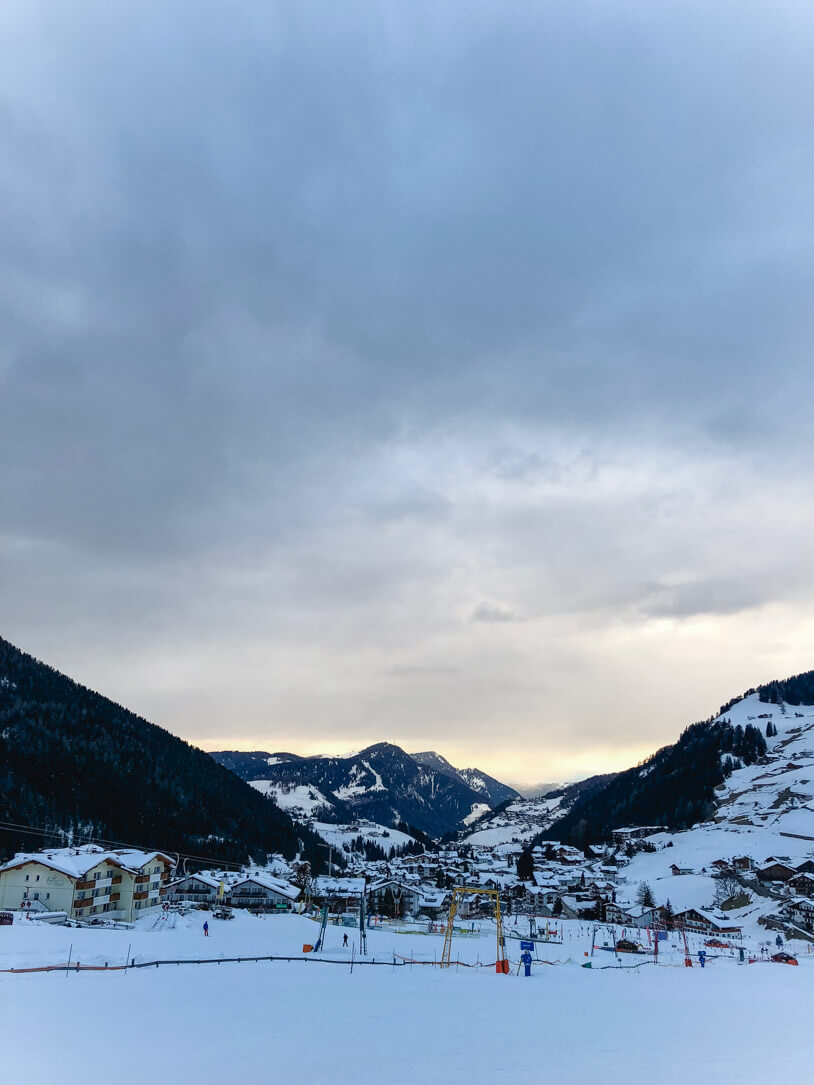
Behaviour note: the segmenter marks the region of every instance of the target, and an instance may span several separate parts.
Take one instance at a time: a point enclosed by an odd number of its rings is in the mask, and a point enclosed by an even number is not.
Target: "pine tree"
[[[534,873],[534,865],[533,856],[531,850],[524,849],[517,858],[517,874],[520,879],[525,882],[532,881]]]
[[[656,904],[652,889],[648,882],[641,882],[638,888],[636,898],[638,904],[645,908],[654,908]]]

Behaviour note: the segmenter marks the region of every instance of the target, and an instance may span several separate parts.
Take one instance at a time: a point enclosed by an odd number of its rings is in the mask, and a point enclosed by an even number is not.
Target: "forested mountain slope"
[[[53,834],[42,838],[6,830],[0,831],[1,854],[64,841],[69,833],[76,839],[101,838],[232,861],[279,852],[290,858],[302,850],[316,867],[322,864],[314,835],[202,751],[54,670],[0,638],[0,821],[36,826]]]
[[[689,726],[674,745],[663,747],[642,764],[617,775],[606,787],[578,799],[564,817],[556,820],[539,839],[557,839],[579,846],[609,838],[612,829],[640,825],[658,825],[671,829],[684,829],[712,816],[716,808],[715,792],[734,771],[753,764],[767,754],[767,742],[758,716],[750,717],[754,722],[732,724],[726,713],[756,691],[752,690],[722,706],[720,717]],[[803,695],[813,673],[760,688],[760,700],[768,702],[776,696],[782,699],[784,690],[791,696]]]

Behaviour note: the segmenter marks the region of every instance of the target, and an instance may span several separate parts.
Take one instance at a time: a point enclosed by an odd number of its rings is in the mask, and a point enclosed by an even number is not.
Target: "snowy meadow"
[[[301,953],[303,944],[314,939],[316,924],[303,916],[257,918],[243,914],[226,923],[210,919],[210,936],[204,939],[200,912],[164,921],[147,919],[133,930],[74,929],[19,922],[0,930],[0,966],[3,970],[78,961],[83,965],[110,965],[110,971],[0,973],[4,1013],[3,1075],[9,1081],[84,1083],[92,1066],[114,1066],[120,1082],[200,1080],[274,1074],[295,1082],[493,1082],[629,1082],[645,1075],[658,1082],[750,1082],[787,1072],[805,1080],[812,1052],[808,1028],[793,1026],[814,1011],[814,955],[801,953],[797,969],[759,960],[739,966],[737,951],[686,969],[682,942],[668,941],[656,965],[651,955],[632,959],[600,947],[609,932],[573,922],[560,925],[561,940],[537,944],[531,978],[518,974],[519,939],[507,938],[512,973],[498,976],[492,967],[466,967],[494,961],[494,928],[486,923],[472,935],[455,939],[452,969],[433,967],[441,952],[442,936],[419,931],[369,930],[367,965],[358,956],[358,933],[350,929],[349,947],[342,948],[344,928],[329,926],[324,952],[318,957]],[[126,962],[256,956],[292,956],[291,961],[179,964],[112,970]]]

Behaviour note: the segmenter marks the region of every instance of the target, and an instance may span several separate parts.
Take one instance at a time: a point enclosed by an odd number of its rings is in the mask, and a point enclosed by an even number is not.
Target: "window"
[[[36,876],[36,880],[38,883],[40,879],[40,875],[38,873]]]
[[[30,877],[30,875],[26,874],[25,877],[25,881],[28,882]]]

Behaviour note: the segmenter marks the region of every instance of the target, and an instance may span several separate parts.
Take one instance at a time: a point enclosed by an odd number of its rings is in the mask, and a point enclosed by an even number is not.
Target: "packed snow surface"
[[[394,966],[402,957],[429,962],[440,955],[443,938],[414,927],[403,934],[374,928],[368,934],[369,959],[388,962],[386,966],[360,965],[356,929],[328,926],[325,953],[305,959],[301,945],[315,940],[317,924],[301,916],[254,917],[240,913],[227,923],[209,917],[210,937],[202,937],[203,914],[165,919],[147,917],[133,930],[69,929],[19,921],[0,929],[0,969],[69,960],[113,965],[130,956],[142,960],[286,954],[292,961],[175,965],[112,972],[0,974],[4,1032],[4,1080],[85,1085],[89,1064],[115,1067],[117,1081],[127,1085],[145,1080],[144,1057],[129,1057],[135,1046],[148,1051],[156,1082],[267,1079],[270,1069],[279,1080],[346,1083],[483,1082],[625,1083],[632,1081],[742,1083],[787,1079],[808,1080],[812,1056],[807,1028],[794,1026],[814,1012],[814,958],[801,954],[797,969],[765,962],[741,966],[729,955],[709,960],[705,969],[683,967],[683,948],[671,938],[657,967],[648,956],[631,962],[601,950],[589,958],[593,927],[566,922],[563,943],[540,944],[530,979],[516,973],[520,941],[508,938],[511,975],[496,975],[493,968]],[[453,959],[471,964],[495,960],[494,928],[484,920],[479,933],[453,940]],[[341,948],[345,929],[352,945]]]

